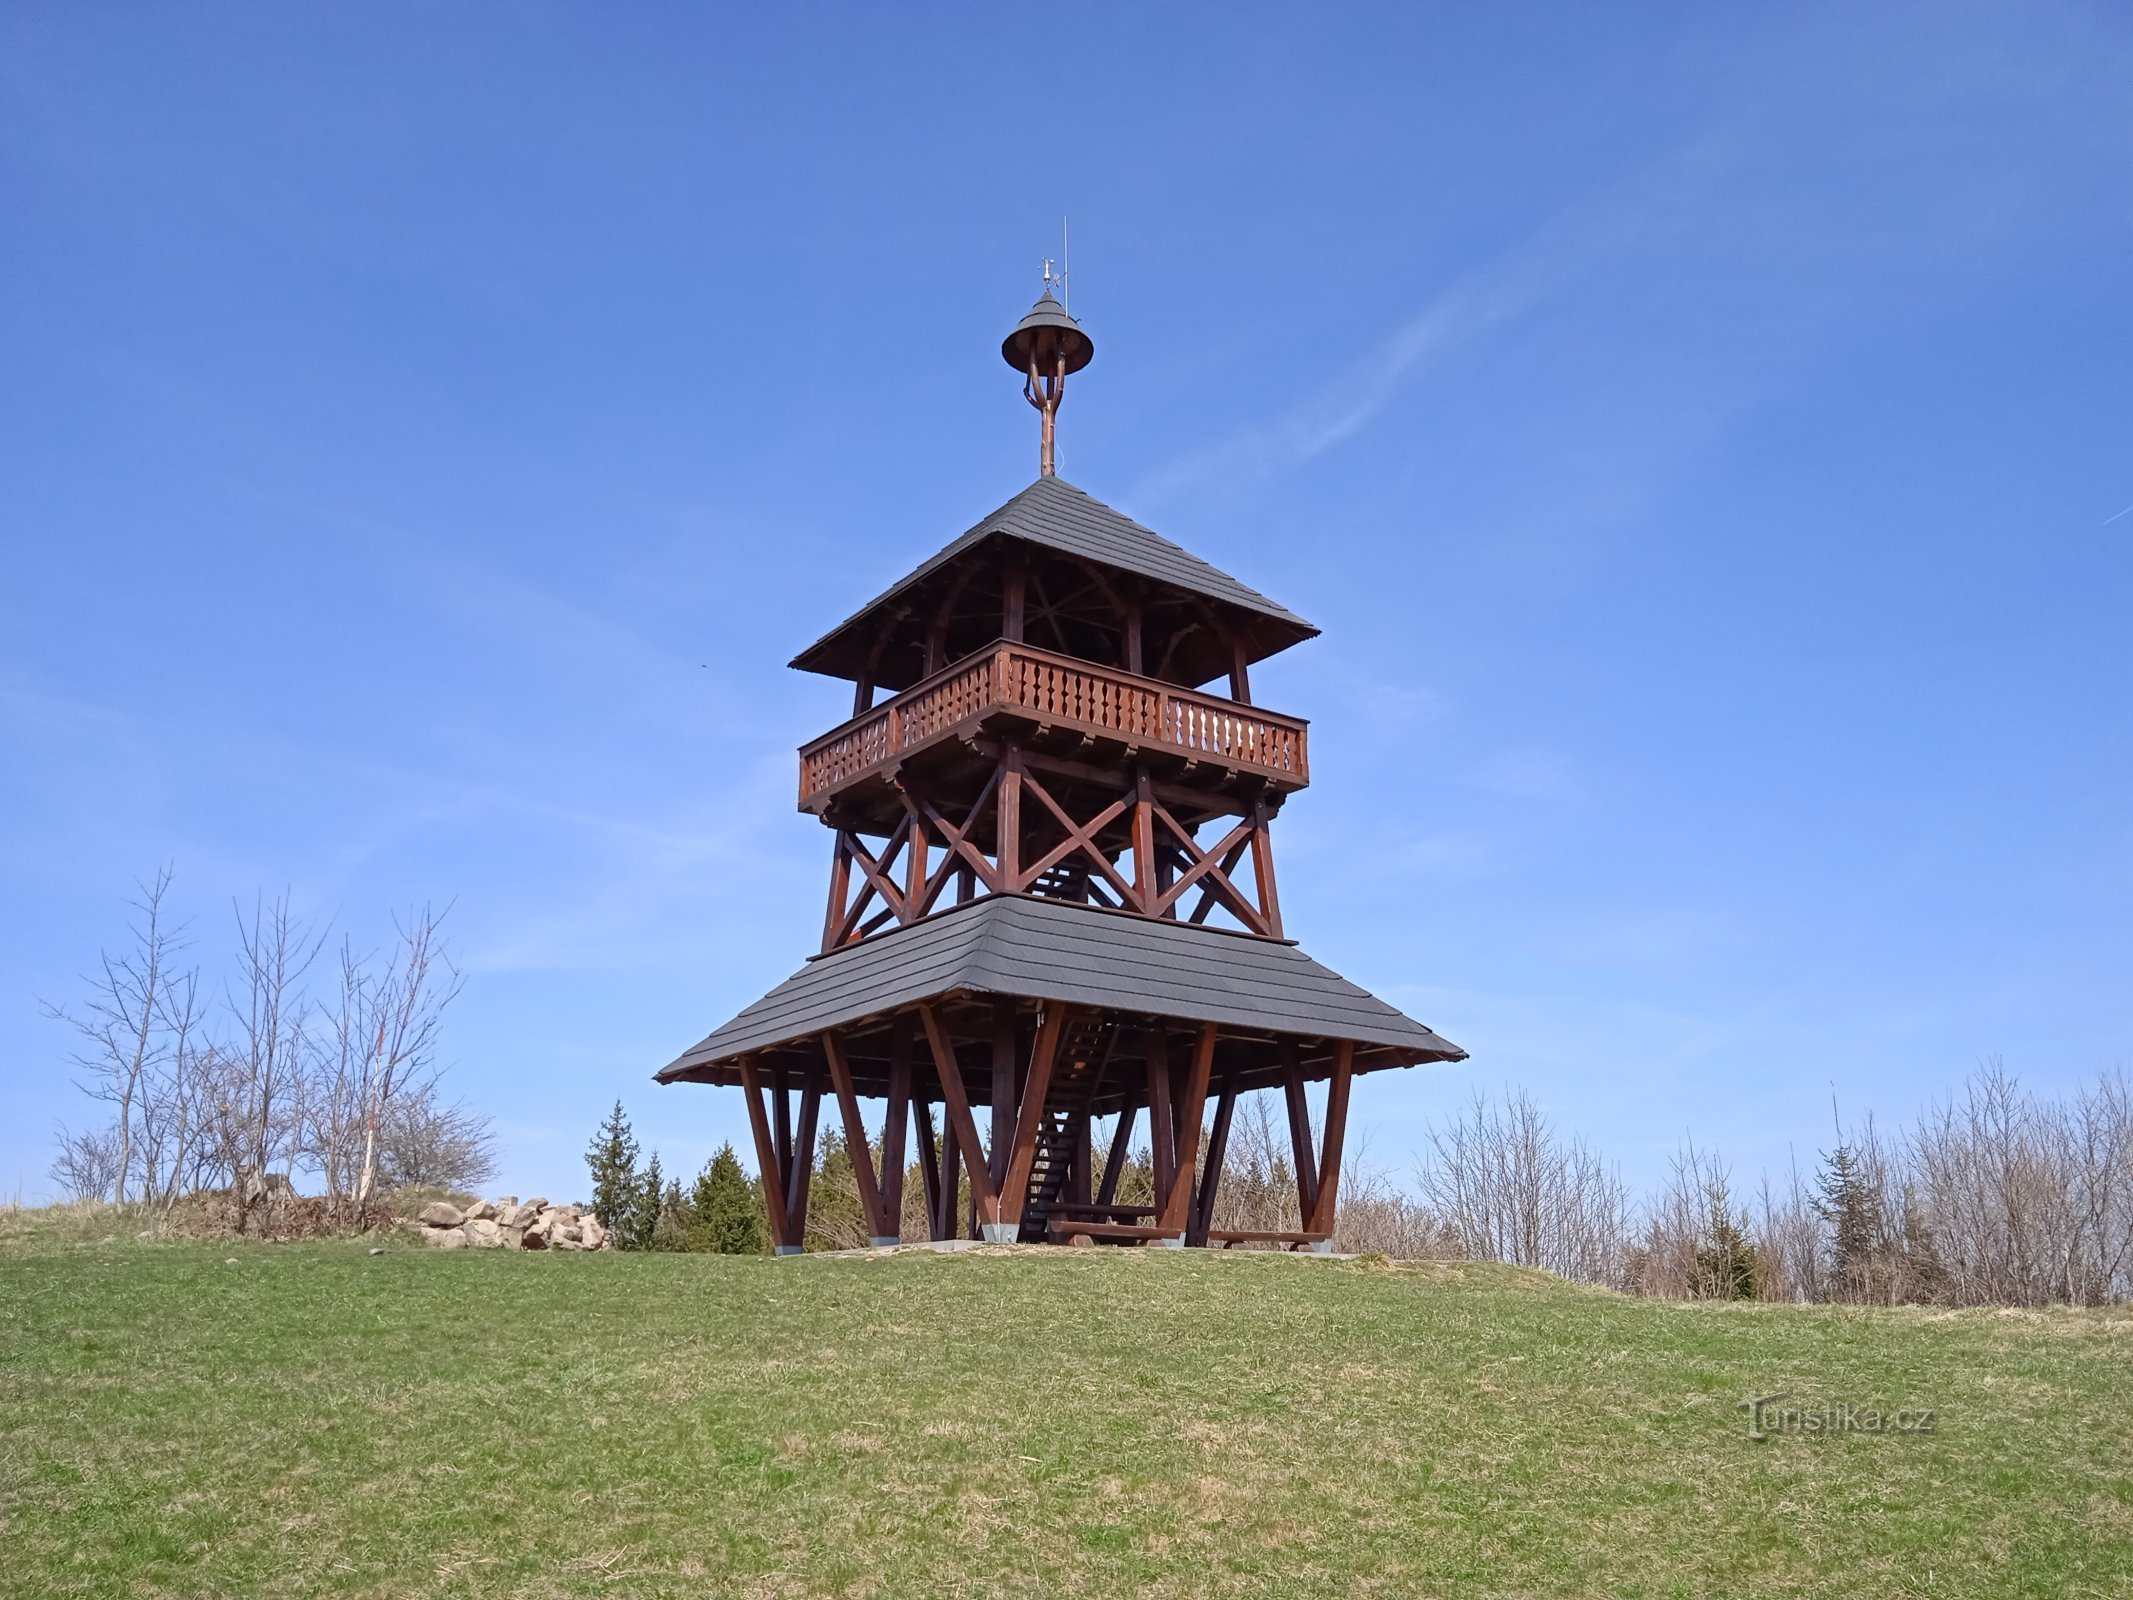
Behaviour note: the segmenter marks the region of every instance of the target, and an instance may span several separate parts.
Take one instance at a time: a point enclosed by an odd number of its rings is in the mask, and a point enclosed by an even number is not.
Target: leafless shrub
[[[225,1194],[231,1226],[249,1232],[266,1207],[278,1232],[313,1224],[315,1207],[291,1208],[297,1173],[323,1180],[325,1209],[341,1225],[366,1219],[378,1188],[398,1172],[437,1173],[440,1181],[480,1181],[494,1166],[484,1118],[438,1097],[435,1052],[442,1015],[461,984],[443,951],[439,916],[425,909],[397,927],[398,941],[382,963],[343,946],[335,1000],[322,1008],[305,985],[326,937],[296,917],[287,894],[237,912],[234,973],[215,988],[175,960],[188,942],[167,915],[168,870],[142,885],[128,947],[103,958],[80,1006],[45,1008],[85,1041],[73,1057],[84,1091],[111,1108],[108,1123],[84,1132],[63,1132],[53,1180],[71,1195],[149,1207],[159,1224],[170,1227],[185,1197],[209,1191]]]
[[[1618,1174],[1581,1142],[1558,1137],[1528,1096],[1515,1091],[1498,1105],[1478,1090],[1464,1112],[1452,1121],[1430,1127],[1428,1154],[1418,1176],[1421,1195],[1467,1258],[1543,1268],[1580,1281],[1621,1286],[1625,1273],[1630,1201]]]

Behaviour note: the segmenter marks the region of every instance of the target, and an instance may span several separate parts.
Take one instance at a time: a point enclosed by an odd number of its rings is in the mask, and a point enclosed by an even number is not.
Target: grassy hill
[[[68,1243],[0,1242],[0,1592],[12,1595],[1765,1595],[2127,1595],[2133,1584],[2133,1315],[1732,1307],[1633,1301],[1508,1269],[1148,1252],[903,1253],[889,1259],[536,1256],[315,1245]],[[1798,1405],[1934,1409],[1934,1431],[1752,1437],[1740,1401],[1776,1390]]]

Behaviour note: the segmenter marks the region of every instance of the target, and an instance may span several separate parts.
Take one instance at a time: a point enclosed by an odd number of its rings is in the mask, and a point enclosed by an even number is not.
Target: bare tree
[[[237,1032],[232,1046],[223,1053],[241,1069],[236,1084],[225,1086],[225,1101],[235,1089],[238,1142],[231,1173],[237,1196],[239,1232],[244,1230],[251,1206],[265,1194],[270,1165],[281,1160],[285,1178],[296,1157],[299,1123],[292,1118],[306,1064],[308,1011],[301,984],[324,943],[324,932],[314,934],[293,911],[286,890],[271,903],[259,898],[249,919],[238,909],[238,974],[227,999]]]
[[[1516,1091],[1498,1105],[1478,1089],[1466,1110],[1454,1120],[1430,1127],[1427,1159],[1419,1174],[1420,1190],[1468,1258],[1544,1268],[1587,1283],[1620,1284],[1624,1274],[1630,1201],[1618,1174],[1580,1141],[1559,1139],[1529,1097]]]
[[[494,1141],[489,1119],[457,1101],[446,1103],[439,1098],[434,1080],[394,1096],[380,1124],[375,1145],[376,1175],[385,1187],[430,1187],[459,1191],[476,1190],[495,1174]]]
[[[136,1162],[135,1137],[144,1082],[164,1065],[166,989],[174,980],[175,955],[184,947],[180,931],[170,928],[163,907],[173,875],[167,865],[138,885],[139,897],[130,904],[139,917],[130,927],[131,947],[121,954],[103,953],[98,972],[86,979],[90,995],[78,1012],[47,1004],[46,1014],[69,1025],[88,1043],[72,1057],[84,1093],[115,1106],[110,1145],[108,1194],[117,1205],[125,1205]],[[78,1169],[70,1182],[83,1180],[87,1171]]]

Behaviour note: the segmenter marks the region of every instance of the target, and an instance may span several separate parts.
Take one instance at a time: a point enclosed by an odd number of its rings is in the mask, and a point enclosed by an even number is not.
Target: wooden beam
[[[774,1246],[786,1247],[793,1243],[784,1197],[786,1176],[781,1164],[764,1103],[764,1086],[756,1057],[742,1056],[738,1064],[758,1160],[760,1184],[763,1192]]]
[[[1155,865],[1154,802],[1149,774],[1144,767],[1135,770],[1134,811],[1132,833],[1135,868],[1134,894],[1136,899],[1135,909],[1146,915],[1158,910]]]
[[[1355,1051],[1354,1041],[1339,1041],[1329,1083],[1322,1152],[1318,1164],[1318,1193],[1311,1220],[1305,1231],[1332,1235],[1337,1219],[1337,1204]]]
[[[1152,787],[1156,798],[1169,805],[1188,808],[1197,807],[1227,815],[1242,816],[1250,812],[1253,802],[1251,795],[1196,788],[1155,779]],[[1072,780],[1110,785],[1118,783],[1119,772],[1115,769],[1033,750],[1023,751],[1024,773],[1046,773]],[[970,739],[970,748],[982,755],[996,759],[1004,746],[988,738]],[[1250,779],[1255,790],[1265,782],[1260,776]],[[1202,758],[1203,767],[1213,758]]]
[[[1018,745],[1009,743],[1001,760],[1002,779],[997,802],[995,852],[1000,888],[1005,892],[1020,892],[1024,886],[1021,870],[1021,806],[1023,775],[1022,754]]]
[[[801,1089],[799,1126],[794,1145],[792,1170],[789,1174],[787,1207],[790,1224],[796,1235],[792,1243],[803,1244],[814,1164],[815,1146],[821,1096],[820,1085],[811,1080]]]
[[[1025,882],[1033,882],[1052,865],[1078,847],[1124,897],[1131,900],[1135,892],[1097,845],[1095,835],[1130,804],[1130,797],[1117,800],[1086,825],[1076,823],[1038,780],[1024,772],[1024,792],[1035,796],[1052,815],[1069,838],[1029,869],[1025,876]]]
[[[1177,1155],[1162,1222],[1169,1228],[1183,1231],[1189,1219],[1204,1108],[1219,1029],[1216,1023],[1202,1023],[1189,1072],[1177,1108],[1176,1121]]]
[[[901,1232],[907,1165],[907,1134],[911,1118],[912,1086],[911,1040],[908,1026],[900,1019],[891,1026],[887,1103],[881,1153],[881,1185],[883,1208],[896,1234]]]
[[[1263,799],[1254,807],[1252,845],[1256,885],[1260,911],[1265,921],[1267,934],[1275,938],[1283,938],[1282,921],[1271,846],[1271,817]]]
[[[1093,1201],[1098,1206],[1109,1206],[1114,1202],[1118,1185],[1130,1152],[1130,1140],[1137,1113],[1137,1103],[1129,1096],[1121,1108],[1101,1180]]]
[[[867,1220],[871,1242],[893,1237],[898,1232],[886,1209],[848,1060],[834,1033],[825,1032],[821,1038],[831,1081],[841,1112],[847,1148],[862,1209]]]
[[[1001,995],[993,1000],[992,1067],[989,1167],[996,1188],[1004,1183],[1015,1135],[1017,1108],[1017,1014],[1015,1000]]]
[[[942,1202],[943,1156],[947,1153],[938,1140],[929,1097],[914,1096],[912,1103],[914,1126],[919,1142],[919,1159],[928,1238],[937,1241],[946,1236],[941,1230]]]
[[[1298,1049],[1294,1041],[1286,1039],[1281,1042],[1283,1065],[1283,1085],[1291,1137],[1293,1166],[1298,1192],[1298,1217],[1300,1226],[1308,1226],[1317,1206],[1318,1189],[1317,1170],[1312,1129]]]
[[[1175,1150],[1174,1127],[1175,1104],[1169,1058],[1167,1033],[1159,1027],[1145,1035],[1146,1093],[1149,1111],[1153,1185],[1156,1204],[1165,1204],[1173,1174]]]
[[[1036,1036],[1027,1079],[1021,1094],[1020,1114],[1015,1123],[1001,1197],[999,1221],[1020,1226],[1034,1160],[1036,1137],[1070,1007],[1055,1003],[1047,1005]]]
[[[1209,1135],[1204,1167],[1187,1235],[1187,1244],[1201,1246],[1206,1245],[1226,1158],[1226,1150],[1237,1093],[1237,1073],[1233,1070],[1225,1074],[1212,1128]]]
[[[940,1076],[949,1117],[949,1125],[963,1151],[971,1185],[973,1205],[981,1223],[998,1222],[998,1194],[991,1179],[953,1046],[940,1022],[935,1006],[928,1002],[919,1007],[920,1017]]]
[[[824,927],[822,949],[824,953],[834,949],[841,943],[840,932],[845,925],[852,863],[845,831],[838,830],[833,851],[832,871]]]
[[[781,1171],[789,1188],[793,1157],[792,1104],[788,1071],[783,1065],[774,1065],[771,1070],[773,1125]]]

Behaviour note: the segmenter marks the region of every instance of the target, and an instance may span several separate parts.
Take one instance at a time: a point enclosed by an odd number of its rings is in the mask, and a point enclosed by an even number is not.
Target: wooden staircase
[[[1038,1124],[1019,1237],[1027,1243],[1046,1240],[1051,1210],[1064,1196],[1079,1149],[1084,1145],[1093,1102],[1100,1088],[1121,1030],[1118,1022],[1110,1014],[1079,1011],[1062,1038]]]

